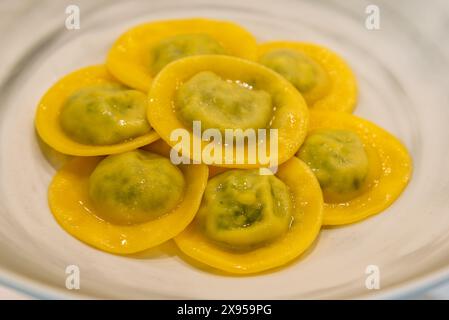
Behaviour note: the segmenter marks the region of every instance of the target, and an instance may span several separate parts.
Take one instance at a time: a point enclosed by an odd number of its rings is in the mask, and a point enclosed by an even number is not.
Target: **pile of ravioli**
[[[260,43],[247,30],[232,22],[203,19],[184,19],[145,23],[132,28],[120,36],[112,46],[103,65],[88,66],[67,75],[54,84],[43,96],[37,108],[35,123],[44,154],[58,169],[48,189],[49,208],[62,228],[81,241],[106,252],[128,255],[152,248],[172,239],[187,259],[232,274],[258,273],[281,266],[293,261],[311,247],[323,226],[352,224],[383,211],[397,199],[411,178],[412,162],[407,150],[397,138],[371,122],[351,114],[357,104],[357,83],[350,66],[338,55],[325,47],[310,43],[281,41]],[[209,165],[196,161],[177,164],[170,160],[177,142],[170,139],[173,131],[181,128],[190,133],[190,142],[205,151],[211,141],[204,139],[209,129],[277,129],[279,167],[274,174],[261,174],[264,164],[258,161],[229,162],[217,151],[212,158],[224,160]],[[201,121],[202,136],[193,134],[193,121]],[[248,141],[242,150],[234,151],[246,154],[252,147]],[[195,152],[182,150],[195,160]],[[275,138],[268,134],[267,144]]]

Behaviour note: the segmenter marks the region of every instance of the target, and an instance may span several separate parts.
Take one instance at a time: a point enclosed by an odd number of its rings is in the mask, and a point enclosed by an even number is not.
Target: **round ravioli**
[[[347,113],[335,112],[311,111],[309,134],[298,152],[297,156],[310,166],[317,177],[324,195],[324,212],[323,225],[341,225],[356,222],[382,211],[392,204],[399,196],[410,180],[412,169],[412,160],[406,149],[399,140],[383,129],[368,121]]]
[[[49,188],[49,202],[50,208],[59,224],[70,234],[89,245],[108,252],[120,254],[131,254],[156,246],[176,236],[192,221],[199,207],[208,176],[208,168],[204,165],[185,165],[175,166],[165,157],[154,152],[136,150],[106,157],[76,157],[57,172]]]
[[[136,26],[119,37],[109,52],[106,63],[110,72],[128,86],[145,91],[149,90],[153,78],[165,65],[180,58],[193,55],[208,54],[219,54],[230,55],[252,60],[256,59],[257,49],[254,37],[247,31],[234,23],[223,21],[196,18],[192,19],[170,20],[147,23]]]
[[[166,142],[186,157],[212,165],[238,168],[261,167],[269,166],[274,161],[281,164],[293,156],[303,141],[307,132],[308,116],[308,108],[303,98],[293,86],[280,75],[257,63],[233,57],[212,55],[204,55],[180,59],[164,68],[154,80],[149,96],[148,118],[153,127]],[[251,139],[236,140],[248,132],[253,134]],[[226,133],[230,130],[233,134],[230,139],[226,140]],[[255,153],[256,145],[258,154],[251,158]],[[266,154],[265,160],[260,154]]]
[[[320,187],[313,173],[303,162],[295,157],[280,166],[276,176],[257,176],[258,170],[229,170],[215,176],[208,182],[201,206],[195,219],[184,232],[175,237],[176,244],[185,254],[202,263],[232,274],[247,274],[260,272],[284,265],[299,256],[310,247],[316,238],[321,227],[323,203]]]
[[[302,93],[310,108],[318,110],[324,110],[348,112],[352,112],[357,101],[357,88],[356,79],[352,71],[348,65],[339,55],[324,47],[309,43],[279,41],[260,44],[258,52],[258,61],[264,65],[274,70],[282,75],[288,80]]]
[[[42,98],[38,106],[35,121],[37,132],[44,142],[54,149],[64,154],[79,156],[92,156],[113,154],[135,149],[159,139],[158,135],[151,127],[146,117],[147,99],[146,95],[140,91],[130,89],[122,85],[110,75],[104,66],[100,65],[83,68],[66,76],[53,85]]]

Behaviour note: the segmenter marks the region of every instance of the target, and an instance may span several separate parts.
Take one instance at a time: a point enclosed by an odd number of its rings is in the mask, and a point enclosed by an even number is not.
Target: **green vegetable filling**
[[[253,129],[266,128],[272,118],[273,108],[272,99],[270,94],[262,90],[256,90],[237,82],[228,81],[221,78],[213,72],[205,71],[197,74],[182,85],[177,92],[175,99],[175,104],[178,118],[187,126],[191,127],[194,120],[201,121],[202,129],[219,129],[222,133],[226,129]]]
[[[183,173],[167,159],[155,154],[141,150],[137,150],[116,155],[111,155],[100,162],[91,175],[89,181],[89,194],[92,201],[97,206],[100,217],[107,221],[118,224],[131,224],[140,223],[154,219],[168,213],[177,206],[183,195],[185,184]]]
[[[167,38],[158,43],[153,49],[152,52],[153,59],[152,66],[153,73],[156,74],[169,63],[184,57],[196,55],[215,54],[226,54],[225,49],[220,44],[220,43],[210,36],[206,34],[182,34]]]
[[[99,145],[110,145],[123,142],[128,140],[145,134],[149,132],[151,128],[146,118],[147,99],[144,93],[134,90],[130,90],[118,85],[102,85],[87,87],[79,90],[69,97],[63,106],[60,115],[60,124],[64,132],[74,140],[82,144]]]
[[[302,93],[305,99],[308,103],[312,103],[325,95],[329,82],[327,74],[319,64],[304,54],[295,50],[289,49],[275,49],[264,54],[260,59],[260,63],[275,71],[280,74],[296,87],[298,91]]]
[[[292,221],[293,205],[290,192],[287,186],[275,176],[266,176],[260,175],[258,170],[231,170],[212,178],[208,183],[198,215],[207,236],[216,242],[235,249],[247,249],[259,246],[278,238],[288,230]]]
[[[299,151],[297,156],[310,166],[314,172],[323,190],[324,195],[327,200],[338,200],[342,198],[350,198],[360,191],[367,177],[369,168],[368,157],[362,142],[358,135],[350,131],[333,129],[323,129],[310,134]]]

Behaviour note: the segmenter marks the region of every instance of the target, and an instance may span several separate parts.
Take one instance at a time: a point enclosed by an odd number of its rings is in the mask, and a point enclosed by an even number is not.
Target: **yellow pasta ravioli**
[[[352,223],[363,219],[380,212],[389,206],[398,198],[410,179],[412,170],[412,161],[406,149],[399,140],[381,128],[368,121],[346,113],[316,111],[312,111],[308,136],[298,152],[297,156],[307,163],[317,176],[324,194],[324,225],[339,225]]]
[[[159,139],[158,135],[151,127],[146,118],[147,99],[145,93],[125,87],[112,77],[103,65],[98,65],[80,69],[64,77],[51,87],[41,99],[37,109],[35,121],[37,132],[44,142],[54,149],[64,154],[79,156],[92,156],[113,154],[135,149]]]
[[[351,112],[354,108],[357,101],[357,86],[355,77],[352,71],[346,62],[337,54],[326,48],[315,44],[298,42],[277,41],[264,43],[259,45],[258,61],[281,74],[287,79],[302,93],[310,108],[317,110],[322,110]]]
[[[175,166],[165,157],[153,152],[137,150],[106,157],[76,157],[57,172],[49,188],[49,204],[55,218],[65,230],[80,240],[104,251],[121,254],[130,254],[156,246],[176,236],[192,221],[199,206],[208,176],[208,168],[204,165],[187,165]]]
[[[133,88],[148,91],[155,75],[167,64],[180,58],[200,54],[219,54],[230,55],[253,60],[255,59],[257,49],[254,37],[247,31],[234,23],[217,20],[195,18],[197,19],[185,19],[161,21],[142,24],[131,29],[119,37],[110,50],[107,59],[107,66],[111,73],[124,83]]]
[[[205,55],[181,59],[164,68],[155,79],[149,95],[148,119],[154,128],[167,143],[178,150],[178,142],[173,140],[172,134],[182,129],[189,133],[189,150],[182,150],[189,157],[198,160],[198,156],[204,159],[204,155],[211,145],[219,146],[221,155],[212,154],[213,164],[219,166],[244,168],[268,166],[256,158],[252,164],[246,156],[242,157],[242,161],[237,161],[237,156],[247,155],[248,149],[256,144],[245,143],[241,146],[234,145],[233,158],[227,160],[225,147],[231,145],[223,143],[226,130],[243,130],[252,129],[257,135],[260,128],[266,133],[265,150],[269,158],[271,145],[270,130],[274,129],[278,145],[276,157],[279,164],[284,162],[293,156],[303,141],[307,131],[308,109],[302,97],[289,82],[276,73],[256,63],[237,58],[225,56]],[[207,141],[200,137],[210,129],[218,129],[222,141]],[[193,125],[196,120],[201,124],[201,132],[194,134]],[[195,153],[195,145],[200,147],[199,153]]]
[[[284,265],[302,254],[315,241],[321,226],[323,201],[319,185],[311,170],[300,160],[293,158],[280,166],[276,176],[260,176],[255,170],[229,170],[215,176],[209,182],[199,211],[195,219],[187,229],[175,238],[175,242],[185,254],[196,260],[220,270],[235,274],[247,274],[260,272]]]

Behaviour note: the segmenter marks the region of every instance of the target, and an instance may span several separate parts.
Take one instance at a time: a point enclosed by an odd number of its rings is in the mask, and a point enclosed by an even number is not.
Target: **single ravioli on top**
[[[51,211],[61,226],[73,236],[86,243],[104,251],[122,254],[135,253],[158,245],[176,236],[192,221],[198,209],[208,176],[208,168],[204,165],[185,165],[175,166],[165,156],[152,152],[141,150],[136,150],[105,157],[76,157],[57,172],[49,188],[49,203]]]
[[[310,126],[308,135],[304,143],[298,151],[297,156],[310,166],[319,181],[323,194],[325,203],[323,225],[341,225],[355,222],[381,212],[393,203],[399,196],[410,180],[412,169],[412,160],[407,150],[399,140],[381,128],[368,121],[347,113],[335,112],[311,111]]]
[[[178,59],[189,56],[211,54],[235,56],[252,60],[256,58],[257,47],[254,37],[242,27],[234,23],[225,21],[196,18],[194,19],[183,19],[152,22],[139,25],[129,30],[120,36],[109,51],[106,64],[110,72],[128,86],[145,91],[149,90],[153,78],[168,64]]]
[[[132,150],[157,140],[159,136],[151,127],[146,117],[147,102],[147,96],[140,91],[127,88],[121,84],[110,75],[104,66],[100,65],[83,68],[67,75],[52,86],[42,98],[38,106],[35,119],[36,129],[41,139],[52,148],[64,154],[80,156],[92,156],[112,154]]]
[[[352,112],[355,107],[357,100],[357,85],[355,76],[347,63],[338,55],[332,51],[324,47],[309,43],[280,41],[263,43],[258,46],[258,62],[264,65],[279,73],[292,83],[303,96],[311,109],[322,110]]]
[[[200,208],[193,222],[175,238],[175,242],[184,253],[197,261],[228,273],[239,274],[257,273],[281,266],[300,256],[315,240],[321,227],[323,203],[320,187],[313,173],[303,162],[295,157],[280,166],[276,175],[260,175],[258,170],[240,170],[232,169],[219,174],[211,178],[207,185]]]
[[[279,164],[285,162],[294,155],[305,138],[308,120],[308,108],[303,98],[293,86],[280,75],[261,65],[250,61],[228,56],[204,55],[180,59],[164,68],[153,82],[149,95],[148,120],[161,138],[178,151],[178,141],[173,141],[173,133],[180,129],[189,133],[189,147],[182,151],[186,157],[196,160],[195,156],[203,156],[203,162],[206,155],[212,154],[209,164],[234,168],[262,167],[266,165],[258,156],[252,163],[248,151],[261,141],[257,148],[265,149],[268,158],[274,156]],[[224,142],[227,130],[240,133],[253,132],[256,142],[252,142],[249,138],[242,144]],[[233,148],[233,158],[226,158],[226,148]],[[195,122],[201,126],[201,132],[195,132]],[[198,146],[202,149],[199,155],[195,151],[194,146]],[[216,153],[209,150],[212,145],[219,149]],[[273,147],[273,156],[270,150],[277,142],[277,150]],[[212,141],[206,140],[201,136],[209,136]],[[223,141],[214,141],[220,137]],[[266,134],[264,138],[260,131]]]

